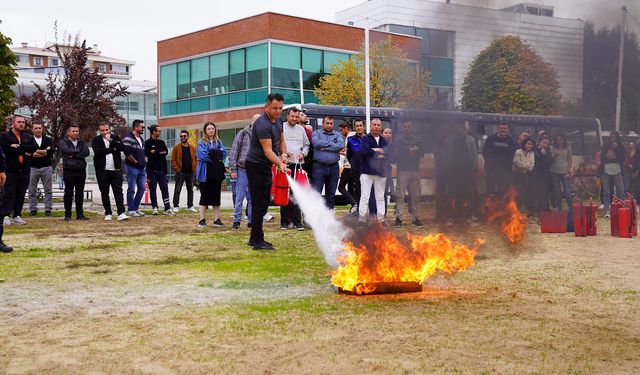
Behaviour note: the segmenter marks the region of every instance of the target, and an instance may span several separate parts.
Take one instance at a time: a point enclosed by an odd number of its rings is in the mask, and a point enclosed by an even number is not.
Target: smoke
[[[323,253],[325,259],[329,266],[336,268],[339,266],[337,259],[338,255],[342,252],[344,246],[342,241],[348,236],[349,230],[344,224],[337,220],[332,210],[328,209],[322,196],[316,191],[309,187],[304,187],[295,182],[292,178],[288,176],[288,181],[296,201],[304,215],[304,220],[313,230],[315,239],[318,246]]]

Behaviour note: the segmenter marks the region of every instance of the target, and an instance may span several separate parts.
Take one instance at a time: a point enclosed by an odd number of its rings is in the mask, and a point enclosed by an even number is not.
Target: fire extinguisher
[[[289,186],[287,178],[287,175],[291,175],[291,171],[287,169],[287,174],[283,171],[276,168],[276,172],[274,184],[275,186],[274,200],[274,204],[280,206],[287,206],[289,203]]]
[[[611,203],[610,208],[610,215],[611,231],[611,235],[614,236],[618,236],[618,219],[619,221],[618,212],[621,207],[622,207],[622,203],[619,201],[617,197],[614,197],[614,201]]]
[[[149,203],[149,189],[148,180],[145,180],[145,186],[144,199],[144,203],[147,204]]]
[[[597,210],[593,203],[593,200],[590,196],[589,200],[589,204],[586,208],[587,230],[587,234],[590,236],[595,236],[597,233],[597,221],[596,216]]]
[[[637,236],[637,201],[628,192],[627,197],[624,202],[626,206],[630,209],[631,213],[631,230],[632,236]]]
[[[618,209],[618,236],[624,238],[632,238],[631,221],[631,212],[630,208],[625,205]]]
[[[573,204],[572,209],[574,230],[575,236],[580,237],[587,236],[587,221],[584,204],[579,200],[578,200]]]
[[[297,183],[302,187],[309,187],[308,175],[304,169],[302,169],[302,165],[297,163],[295,166],[294,179],[296,183]]]

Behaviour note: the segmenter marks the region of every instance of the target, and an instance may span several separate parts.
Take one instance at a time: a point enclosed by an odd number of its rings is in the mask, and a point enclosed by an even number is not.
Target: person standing
[[[11,129],[1,134],[0,135],[0,146],[5,155],[6,181],[4,188],[5,192],[3,209],[5,214],[4,225],[8,225],[12,223],[18,225],[23,225],[27,223],[22,219],[21,214],[30,177],[30,164],[31,154],[36,151],[35,143],[31,139],[31,135],[25,132],[25,118],[18,115],[13,118]],[[13,220],[8,219],[11,212]]]
[[[144,145],[144,141],[141,137],[144,131],[144,121],[136,119],[132,124],[132,131],[122,140],[125,147],[124,151],[126,158],[125,163],[125,167],[127,175],[127,203],[129,216],[136,217],[146,216],[139,208],[145,190],[146,176],[145,169],[146,165]]]
[[[246,197],[247,203],[248,228],[252,227],[252,219],[251,196],[249,193],[249,186],[246,168],[246,161],[249,150],[251,137],[252,128],[255,122],[261,115],[255,114],[252,118],[249,125],[242,129],[236,136],[230,150],[229,162],[231,177],[236,179],[236,188],[235,186],[236,198],[234,202],[233,224],[232,229],[239,229],[243,211],[243,203]]]
[[[13,247],[6,245],[2,239],[4,230],[3,221],[5,209],[4,208],[5,201],[4,200],[4,190],[3,188],[6,182],[6,166],[4,152],[3,154],[2,149],[0,149],[0,252],[5,253],[9,253],[13,251]],[[10,201],[6,203],[11,203]]]
[[[345,139],[345,147],[340,153],[341,172],[338,186],[338,190],[351,206],[350,213],[355,212],[358,203],[354,197],[355,193],[354,189],[355,187],[355,183],[354,174],[350,163],[347,157],[347,148],[351,130],[348,122],[342,122],[339,126],[340,133]]]
[[[489,136],[485,142],[482,152],[483,157],[485,161],[485,169],[487,189],[487,194],[491,195],[496,194],[500,195],[505,193],[510,189],[511,183],[512,166],[514,153],[518,147],[515,141],[510,137],[508,124],[502,122],[498,124],[498,130],[496,134]]]
[[[552,153],[550,147],[550,138],[545,135],[539,138],[534,153],[535,157],[534,164],[534,168],[530,180],[531,186],[530,188],[533,193],[534,200],[533,209],[533,213],[536,214],[550,210],[549,199],[548,181],[550,180],[550,168],[553,161]]]
[[[409,201],[412,206],[411,214],[412,218],[412,224],[415,226],[422,226],[420,219],[420,195],[421,191],[420,160],[424,154],[421,137],[414,132],[413,127],[413,123],[409,121],[405,121],[402,125],[400,136],[396,138],[395,147],[397,162],[397,171],[398,187],[396,201],[396,215],[395,226],[402,226],[402,222],[405,208],[404,199],[407,191],[409,195]]]
[[[83,213],[83,198],[86,175],[86,168],[87,164],[85,159],[89,154],[89,149],[85,142],[79,138],[79,129],[78,125],[70,125],[67,131],[67,138],[60,140],[58,147],[63,159],[64,167],[63,171],[65,184],[64,199],[64,203],[65,213],[64,220],[67,221],[71,219],[71,210],[73,201],[75,196],[76,212],[76,220],[89,220]]]
[[[364,137],[361,146],[361,173],[360,177],[361,195],[359,205],[359,221],[365,222],[368,209],[368,203],[373,185],[377,213],[376,211],[378,223],[384,223],[385,207],[384,197],[386,184],[385,169],[388,147],[387,141],[381,136],[382,128],[381,121],[376,118],[371,121],[371,130],[369,134]]]
[[[313,158],[313,150],[312,139],[313,127],[308,124],[308,116],[302,111],[300,111],[299,116],[299,123],[305,130],[308,139],[310,143],[309,150],[305,158],[305,162],[303,168],[308,175],[309,181],[314,181],[312,180]]]
[[[572,150],[564,135],[559,134],[555,136],[554,146],[551,149],[552,163],[550,167],[550,173],[553,189],[553,198],[555,202],[555,207],[562,212],[562,197],[566,199],[569,211],[571,211],[573,206],[572,189],[572,185],[571,180],[573,175],[572,166]]]
[[[352,178],[354,182],[354,198],[357,203],[360,199],[360,172],[361,158],[360,153],[362,141],[365,135],[365,127],[363,119],[356,119],[354,122],[354,126],[355,134],[347,138],[346,157],[350,164],[351,168]],[[358,214],[357,204],[356,209],[352,210],[357,217]]]
[[[105,213],[104,219],[108,221],[112,220],[112,211],[109,193],[110,187],[113,192],[116,204],[118,221],[128,220],[130,218],[125,214],[125,210],[122,185],[123,185],[122,164],[121,152],[124,151],[124,146],[121,140],[116,136],[112,136],[109,124],[105,123],[100,123],[98,127],[100,134],[92,140],[92,147],[94,154],[94,165],[99,189],[101,194],[101,198]]]
[[[52,208],[52,181],[53,177],[52,156],[54,152],[53,142],[51,138],[45,135],[43,124],[36,122],[31,125],[33,135],[32,139],[36,148],[31,157],[31,165],[29,184],[29,215],[33,216],[37,215],[37,201],[38,183],[41,179],[42,183],[44,196],[44,208],[45,216],[51,216]]]
[[[189,133],[185,130],[180,131],[180,143],[173,146],[171,154],[171,163],[175,173],[175,183],[173,199],[174,210],[179,212],[179,200],[183,185],[186,185],[187,197],[187,206],[189,211],[197,212],[193,204],[193,191],[194,173],[197,166],[196,149],[189,144]]]
[[[600,154],[600,164],[599,171],[602,179],[603,201],[605,213],[605,217],[610,217],[611,192],[610,187],[615,187],[615,193],[620,199],[624,199],[624,188],[622,176],[625,153],[620,137],[619,133],[614,131],[610,135],[605,143],[602,147]]]
[[[340,152],[344,147],[345,141],[341,134],[333,129],[334,124],[334,120],[332,116],[324,116],[322,123],[322,129],[315,130],[312,135],[312,142],[314,150],[314,155],[313,176],[312,183],[315,188],[321,195],[324,187],[324,194],[326,206],[330,209],[334,209],[335,194],[338,183],[339,175],[339,169],[338,162],[340,158]]]
[[[168,153],[168,148],[165,142],[160,138],[161,130],[158,125],[152,125],[149,128],[151,134],[149,139],[145,141],[144,147],[147,160],[146,170],[147,174],[153,215],[158,215],[159,211],[159,207],[157,199],[157,187],[160,187],[161,194],[163,201],[164,215],[176,216],[172,210],[169,196],[167,172],[167,164],[166,157]]]
[[[209,121],[204,124],[202,137],[198,142],[196,154],[198,162],[196,172],[196,177],[200,184],[199,220],[198,227],[207,227],[205,213],[208,206],[212,206],[214,220],[213,227],[221,227],[224,225],[220,218],[221,185],[225,177],[225,169],[223,161],[227,153],[223,143],[219,138],[217,127],[213,122]]]
[[[513,159],[513,168],[514,176],[513,180],[517,195],[516,201],[521,210],[527,209],[531,215],[533,212],[533,203],[531,187],[531,177],[535,164],[535,155],[534,151],[535,147],[535,141],[530,138],[526,138],[522,143],[522,148],[516,149]]]
[[[447,199],[444,206],[452,211],[442,213],[440,220],[446,219],[447,224],[467,222],[473,226],[472,218],[474,211],[476,195],[476,177],[478,166],[478,156],[475,139],[468,134],[464,123],[458,122],[453,125],[453,133],[444,139],[441,156],[438,167],[443,169],[445,190]]]
[[[269,205],[272,180],[271,166],[275,164],[278,168],[286,173],[288,160],[283,133],[282,121],[280,119],[283,107],[283,95],[276,93],[269,93],[266,99],[265,110],[255,122],[252,129],[249,151],[245,163],[249,186],[249,192],[251,197],[252,219],[251,235],[247,244],[255,250],[274,250],[273,244],[264,240],[263,218],[267,211]]]
[[[283,125],[283,135],[286,149],[288,152],[288,168],[292,170],[303,168],[305,161],[305,157],[309,151],[310,143],[304,127],[298,124],[300,111],[295,106],[288,110],[287,120]],[[280,207],[281,219],[281,224],[280,229],[287,229],[290,223],[299,231],[304,230],[301,211],[298,205],[294,203],[295,197],[291,193],[288,205]]]

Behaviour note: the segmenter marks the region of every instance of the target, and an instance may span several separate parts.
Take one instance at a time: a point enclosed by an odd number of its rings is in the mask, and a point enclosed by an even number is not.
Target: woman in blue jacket
[[[196,177],[199,183],[200,188],[199,218],[198,227],[206,227],[205,212],[208,206],[212,206],[214,219],[213,226],[220,227],[224,225],[220,219],[221,184],[225,177],[225,172],[224,159],[226,158],[227,152],[223,143],[219,138],[217,127],[213,122],[209,121],[204,124],[203,129],[202,137],[198,142],[196,150],[196,154],[198,161],[196,171]]]

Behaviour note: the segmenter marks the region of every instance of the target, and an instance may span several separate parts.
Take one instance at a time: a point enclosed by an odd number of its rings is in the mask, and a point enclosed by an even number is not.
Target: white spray
[[[316,191],[309,186],[301,186],[288,175],[288,181],[294,196],[296,202],[304,214],[304,220],[313,230],[315,239],[318,246],[321,250],[327,263],[334,268],[338,267],[337,257],[343,250],[343,240],[348,234],[348,229],[336,219],[333,211],[326,207],[324,198]]]

